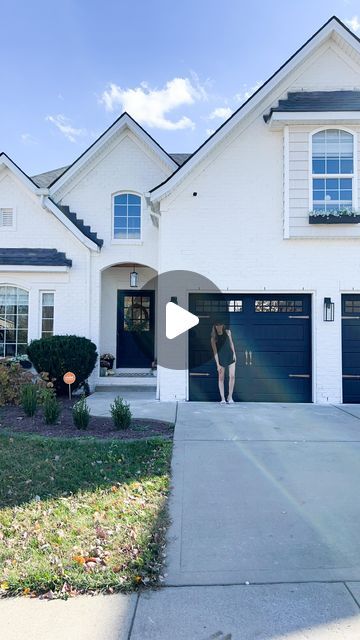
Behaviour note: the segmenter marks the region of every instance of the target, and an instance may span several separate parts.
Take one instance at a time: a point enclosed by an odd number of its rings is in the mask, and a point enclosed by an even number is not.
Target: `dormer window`
[[[114,212],[113,217],[113,238],[116,240],[132,240],[141,238],[141,198],[139,195],[128,193],[122,193],[114,196],[113,201],[113,208]]]
[[[352,210],[353,206],[354,153],[354,139],[352,134],[346,131],[337,129],[326,129],[313,134],[312,139],[312,211],[334,212],[346,209]]]

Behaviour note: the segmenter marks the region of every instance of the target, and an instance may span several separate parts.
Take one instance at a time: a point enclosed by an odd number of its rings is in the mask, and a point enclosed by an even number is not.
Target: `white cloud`
[[[59,114],[55,116],[50,115],[46,117],[46,121],[48,121],[55,125],[57,128],[70,142],[75,143],[78,137],[81,136],[86,135],[87,133],[86,129],[78,128],[74,128],[71,124],[71,120],[62,114]]]
[[[257,81],[254,85],[248,88],[246,84],[243,87],[243,91],[236,94],[235,98],[237,101],[242,103],[249,99],[259,88],[263,83],[263,81]]]
[[[215,129],[208,128],[207,130],[206,128],[206,134],[208,137],[212,135],[215,131]]]
[[[156,128],[170,130],[194,128],[195,124],[188,116],[182,116],[176,120],[170,120],[166,115],[171,111],[185,105],[191,105],[200,100],[205,100],[207,96],[205,88],[200,85],[196,74],[192,74],[192,81],[188,78],[175,78],[167,82],[163,89],[152,89],[147,83],[143,82],[137,87],[124,89],[112,82],[102,94],[100,101],[108,111],[113,111],[119,107],[124,111],[126,111],[140,123]]]
[[[25,144],[36,144],[37,142],[36,138],[29,133],[22,133],[20,137],[21,137],[21,141]]]
[[[351,18],[352,19],[345,20],[345,24],[353,31],[356,33],[360,30],[360,23],[359,19],[357,15],[356,15]]]
[[[219,118],[222,119],[226,119],[230,117],[233,112],[231,108],[229,107],[217,107],[219,108],[215,108],[211,113],[210,112],[209,119],[215,119]]]

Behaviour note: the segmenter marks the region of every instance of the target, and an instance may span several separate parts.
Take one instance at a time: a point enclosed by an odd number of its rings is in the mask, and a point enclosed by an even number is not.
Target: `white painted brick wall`
[[[41,330],[40,311],[40,293],[44,290],[55,291],[55,333],[73,333],[87,336],[89,332],[89,270],[88,266],[89,250],[77,240],[73,234],[48,211],[41,208],[39,198],[31,194],[18,178],[7,169],[0,173],[0,206],[12,207],[16,214],[16,226],[15,231],[0,229],[0,247],[47,248],[55,248],[66,253],[67,258],[72,259],[73,265],[67,273],[23,272],[18,273],[0,270],[0,284],[9,284],[29,289],[29,340],[40,337]]]

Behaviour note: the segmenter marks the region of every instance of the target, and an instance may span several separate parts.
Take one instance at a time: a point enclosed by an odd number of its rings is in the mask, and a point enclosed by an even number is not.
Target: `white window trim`
[[[143,220],[144,200],[143,195],[139,192],[132,190],[121,189],[123,190],[112,193],[111,198],[111,211],[112,209],[111,218],[111,244],[136,245],[143,245]],[[114,238],[114,200],[115,196],[125,194],[135,195],[140,197],[140,204],[141,208],[140,219],[140,237],[135,239],[123,239],[125,238],[119,239]]]
[[[0,287],[6,287],[19,289],[26,292],[28,296],[28,311],[27,336],[28,344],[31,340],[31,292],[29,288],[21,283],[17,283],[5,281],[0,281]],[[17,353],[18,342],[16,342],[16,355]]]
[[[9,232],[16,231],[17,227],[16,222],[17,222],[16,209],[17,208],[12,205],[5,205],[1,204],[0,209],[0,210],[5,209],[11,209],[13,213],[13,217],[12,226],[10,227],[4,227],[0,225],[0,232]]]
[[[358,139],[357,132],[347,127],[340,125],[325,125],[309,132],[309,165],[308,169],[309,183],[309,212],[313,210],[313,182],[312,161],[312,145],[313,137],[316,133],[330,129],[335,130],[340,130],[349,133],[353,136],[353,174],[339,174],[343,178],[352,178],[353,182],[352,195],[352,209],[358,212]],[[330,174],[319,174],[319,178],[323,178],[324,176],[329,177]],[[338,173],[337,175],[333,177],[338,177]]]
[[[41,340],[42,336],[42,322],[43,318],[42,316],[43,302],[43,298],[44,294],[53,294],[54,298],[54,302],[53,306],[54,310],[53,325],[53,335],[55,335],[55,306],[56,292],[53,290],[40,290],[39,293],[40,294],[39,299],[39,337]]]

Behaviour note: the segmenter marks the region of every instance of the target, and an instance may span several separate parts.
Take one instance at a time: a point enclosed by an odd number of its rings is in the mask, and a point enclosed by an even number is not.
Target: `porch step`
[[[156,393],[156,385],[148,385],[120,384],[122,385],[116,384],[107,385],[101,384],[95,385],[95,391],[103,391],[101,392],[108,391],[115,392],[120,394],[130,392],[135,394],[145,392]]]

